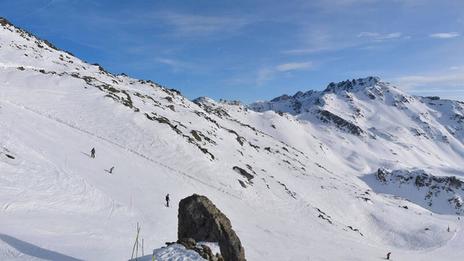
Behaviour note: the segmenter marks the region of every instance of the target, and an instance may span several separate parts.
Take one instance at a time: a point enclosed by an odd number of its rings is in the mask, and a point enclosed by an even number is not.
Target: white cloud
[[[408,87],[415,87],[424,85],[433,84],[440,85],[438,84],[457,86],[464,87],[464,68],[457,66],[452,66],[449,71],[438,73],[421,74],[415,75],[409,75],[396,78],[398,82],[402,83],[403,86]]]
[[[290,71],[301,70],[310,69],[313,65],[313,63],[311,62],[295,62],[291,63],[286,63],[278,65],[275,69],[280,72],[285,72]]]
[[[344,41],[339,37],[335,37],[333,32],[328,28],[324,26],[313,26],[306,27],[300,32],[298,36],[301,40],[300,48],[296,48],[282,51],[284,54],[293,55],[300,55],[317,53],[327,51],[332,51],[336,50],[343,49],[353,44],[348,41]]]
[[[346,49],[350,48],[361,47],[369,43],[377,42],[377,43],[394,40],[400,40],[410,39],[410,36],[404,35],[400,32],[395,32],[382,34],[377,32],[362,32],[357,35],[354,40],[352,36],[343,35],[333,36],[337,33],[330,34],[326,32],[317,32],[308,32],[308,39],[305,41],[308,43],[308,47],[287,50],[283,51],[284,54],[293,55],[300,55],[317,53],[327,51],[334,51]]]
[[[274,76],[275,72],[275,71],[269,68],[262,68],[258,70],[256,80],[256,84],[259,86],[263,85],[266,82],[270,80]]]
[[[405,76],[398,78],[398,81],[402,83],[403,86],[408,87],[415,87],[430,84],[450,84],[463,85],[464,87],[464,75],[450,74],[446,75],[415,75]]]
[[[392,80],[400,86],[400,87],[417,94],[422,95],[432,94],[436,95],[437,94],[444,97],[454,99],[464,99],[464,66],[454,66],[445,71],[402,76]]]
[[[386,40],[397,39],[402,37],[402,33],[399,32],[387,33],[384,34],[376,32],[362,32],[357,35],[359,39],[360,38],[367,38],[376,41],[382,41]]]
[[[430,34],[429,36],[433,38],[446,39],[459,37],[460,35],[459,33],[455,32],[446,32],[442,33],[438,33]]]
[[[172,70],[176,72],[179,71],[186,70],[190,70],[196,68],[192,64],[185,62],[173,59],[167,58],[157,58],[156,61],[162,64],[168,65],[168,66],[172,68]]]
[[[251,20],[243,17],[221,16],[211,16],[197,15],[174,13],[161,13],[157,14],[157,18],[168,25],[173,26],[177,33],[181,35],[202,35],[215,33],[222,32],[233,32],[251,23]]]
[[[342,9],[351,8],[355,6],[359,7],[364,6],[368,6],[374,4],[376,4],[382,0],[314,0],[312,1],[308,1],[308,2],[317,7],[321,8],[326,11],[334,11]]]
[[[283,63],[272,67],[268,67],[262,68],[258,70],[256,79],[256,83],[258,86],[262,85],[273,78],[277,75],[283,73],[288,73],[294,71],[296,71],[309,70],[313,68],[313,64],[310,60],[305,62],[295,62]]]

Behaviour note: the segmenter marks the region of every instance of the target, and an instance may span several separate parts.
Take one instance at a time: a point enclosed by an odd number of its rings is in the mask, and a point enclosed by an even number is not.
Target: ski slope
[[[141,224],[145,255],[169,242],[177,239],[177,204],[179,200],[194,193],[206,195],[227,215],[241,240],[248,260],[382,260],[390,250],[394,260],[460,260],[464,254],[463,222],[454,213],[442,214],[393,194],[378,192],[362,178],[382,167],[397,169],[421,168],[438,175],[463,177],[463,123],[449,115],[463,115],[462,103],[410,96],[380,81],[366,78],[366,86],[348,90],[339,87],[324,93],[311,92],[303,110],[282,112],[280,104],[261,103],[262,107],[231,102],[217,102],[207,98],[190,101],[177,92],[152,82],[109,73],[97,65],[91,65],[38,39],[0,19],[0,195],[0,260],[126,260],[130,258],[137,222]],[[325,110],[358,126],[363,134],[355,135],[331,121],[323,121],[317,111]],[[392,105],[401,95],[411,100],[401,109]],[[379,89],[383,98],[372,99],[364,92]],[[171,194],[172,208],[165,208],[164,195]],[[96,159],[90,158],[90,148],[96,148]],[[363,116],[355,116],[358,107]],[[113,174],[107,172],[114,165]]]

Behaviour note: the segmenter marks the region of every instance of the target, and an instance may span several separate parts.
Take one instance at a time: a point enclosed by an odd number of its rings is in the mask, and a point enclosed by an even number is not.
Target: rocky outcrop
[[[181,244],[182,245],[187,249],[193,250],[193,251],[197,252],[200,256],[209,261],[224,261],[224,258],[218,253],[214,254],[211,249],[211,248],[204,244],[198,244],[194,239],[190,238],[184,238],[177,241],[177,244]],[[169,245],[175,243],[166,243]]]
[[[233,170],[236,172],[247,179],[250,184],[254,183],[252,181],[252,180],[254,177],[253,175],[248,172],[244,169],[237,166],[235,166],[234,165]]]
[[[380,168],[373,174],[374,180],[368,176],[364,178],[373,189],[377,192],[395,195],[406,199],[421,206],[437,213],[446,214],[453,214],[464,215],[464,181],[454,176],[436,176],[419,169],[413,170],[388,170],[384,168]]]
[[[197,241],[218,242],[222,255],[226,261],[244,261],[245,259],[244,249],[238,237],[234,231],[229,220],[207,197],[195,194],[181,200],[179,204],[178,223],[178,239],[181,241],[187,238],[191,238]]]
[[[350,133],[357,136],[361,136],[365,131],[358,126],[326,110],[319,110],[318,112],[320,116],[321,121],[328,123],[330,122],[334,124],[337,128],[348,131]]]
[[[370,77],[357,79],[348,80],[337,83],[331,82],[323,92],[326,93],[336,93],[341,91],[345,91],[349,92],[367,88],[375,85],[379,83],[380,82],[380,78],[371,76]]]

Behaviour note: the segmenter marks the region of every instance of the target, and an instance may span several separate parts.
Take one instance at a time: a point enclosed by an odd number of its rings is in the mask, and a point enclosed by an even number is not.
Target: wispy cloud
[[[307,42],[305,47],[286,50],[283,51],[284,54],[293,55],[301,55],[343,50],[351,48],[356,48],[364,46],[368,44],[385,42],[389,41],[410,39],[410,37],[400,32],[383,33],[375,32],[362,32],[357,34],[351,34],[343,32],[339,32],[335,31],[331,32],[328,30],[315,29],[317,30],[310,30],[305,32],[306,36],[305,42]]]
[[[156,60],[157,62],[168,66],[171,67],[174,72],[175,72],[194,69],[195,67],[194,65],[187,62],[182,61],[174,59],[166,58],[157,58]]]
[[[300,55],[317,53],[327,51],[342,49],[352,44],[345,41],[339,41],[339,39],[334,39],[334,35],[330,28],[327,28],[323,25],[311,25],[311,26],[303,28],[299,34],[298,38],[301,40],[300,48],[289,49],[282,52],[283,54],[294,55]]]
[[[399,82],[405,87],[410,88],[418,87],[431,84],[440,85],[447,85],[458,86],[464,88],[464,77],[463,70],[455,73],[439,74],[432,74],[412,75],[400,77],[396,80]]]
[[[122,10],[116,14],[104,15],[89,13],[84,21],[93,26],[94,29],[95,26],[107,29],[108,27],[116,25],[126,27],[140,26],[151,28],[162,28],[166,34],[158,34],[161,36],[200,37],[208,36],[212,35],[217,36],[222,36],[237,32],[244,27],[257,21],[259,19],[244,15],[203,15],[170,11],[136,10],[138,11]],[[121,19],[121,16],[128,17],[128,19]],[[135,11],[138,15],[133,15]]]
[[[279,64],[272,67],[268,67],[260,68],[257,72],[256,80],[256,84],[259,86],[263,85],[266,82],[272,79],[278,75],[278,74],[294,72],[295,71],[300,71],[311,70],[314,66],[313,62],[309,61],[304,61],[306,62],[291,62]]]
[[[409,75],[402,76],[392,80],[397,83],[402,87],[412,92],[420,94],[435,93],[442,93],[444,96],[455,99],[464,99],[463,92],[464,94],[464,66],[452,66],[448,70],[437,72]],[[453,96],[454,93],[457,96]]]
[[[327,47],[319,46],[321,47],[313,47],[296,49],[284,50],[283,52],[284,54],[295,55],[309,54],[316,53],[328,50],[331,50],[331,48]]]
[[[264,84],[266,82],[273,78],[273,77],[276,72],[270,68],[262,68],[258,70],[256,80],[256,85],[260,86]]]
[[[382,0],[314,0],[312,1],[306,1],[310,3],[309,4],[309,5],[317,7],[327,12],[335,12],[343,9],[357,7],[364,7],[372,5],[377,3]]]
[[[239,17],[229,16],[211,16],[187,14],[167,12],[165,13],[156,14],[157,19],[168,25],[172,26],[176,34],[186,36],[191,36],[206,35],[214,33],[227,32],[234,32],[251,23],[251,19],[246,18],[243,16]]]
[[[464,66],[452,66],[448,68],[451,70],[460,70],[464,71]]]
[[[398,32],[388,33],[368,32],[362,32],[357,35],[358,38],[366,38],[375,41],[383,41],[387,40],[398,39],[402,37],[403,35],[402,33]]]
[[[442,33],[438,33],[430,34],[429,37],[443,39],[455,38],[460,36],[460,34],[456,32],[444,32]]]
[[[310,69],[313,65],[313,63],[311,62],[293,62],[291,63],[286,63],[278,65],[277,65],[275,69],[280,72],[285,72],[299,70],[303,70]]]

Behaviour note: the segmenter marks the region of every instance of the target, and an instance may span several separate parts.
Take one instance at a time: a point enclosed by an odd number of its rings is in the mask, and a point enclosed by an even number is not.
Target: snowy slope
[[[458,260],[463,255],[464,225],[454,214],[439,214],[404,199],[371,190],[374,186],[361,178],[383,167],[394,169],[422,168],[438,175],[463,175],[463,103],[411,96],[372,77],[362,80],[352,88],[336,84],[323,92],[301,93],[293,97],[246,106],[236,102],[217,102],[204,97],[191,102],[178,92],[152,82],[109,73],[97,65],[90,65],[0,19],[0,211],[0,260],[127,260],[131,254],[136,222],[141,223],[146,253],[176,239],[177,225],[177,208],[164,208],[164,195],[170,192],[174,207],[181,198],[194,193],[207,195],[230,219],[245,248],[247,260],[376,260],[391,250],[396,260],[436,260],[445,256],[447,260]],[[96,147],[96,159],[91,159],[88,153],[92,147]],[[294,109],[292,100],[302,103]],[[115,165],[113,175],[106,171]]]

